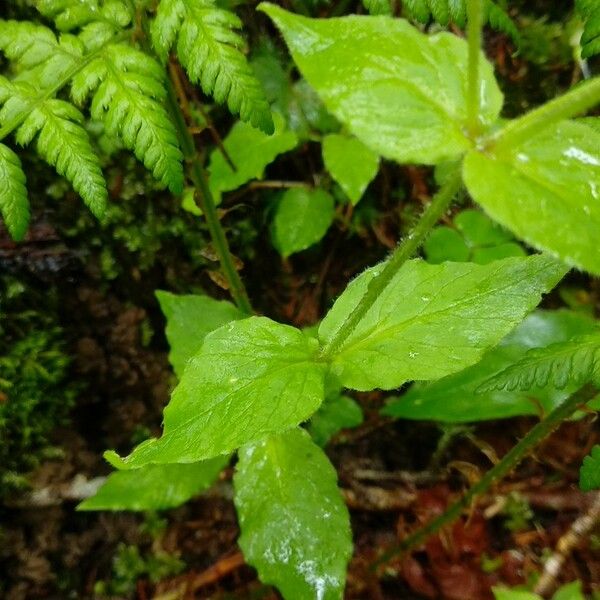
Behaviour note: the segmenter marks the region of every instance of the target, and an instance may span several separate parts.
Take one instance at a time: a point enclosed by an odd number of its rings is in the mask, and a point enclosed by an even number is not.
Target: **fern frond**
[[[9,97],[0,112],[0,123],[9,120],[18,112],[27,111],[27,116],[16,132],[16,140],[21,146],[29,145],[37,135],[36,152],[61,175],[67,179],[95,216],[100,217],[105,213],[108,194],[98,158],[93,151],[87,132],[82,125],[83,115],[70,103],[55,99],[33,102],[38,96],[38,91],[26,82],[10,82],[0,77],[0,99]]]
[[[269,134],[273,133],[274,127],[269,105],[260,84],[254,75],[243,51],[246,44],[238,32],[241,27],[241,20],[233,13],[218,7],[213,0],[161,0],[156,16],[151,27],[151,35],[153,46],[164,61],[172,47],[176,45],[177,56],[193,83],[199,83],[206,94],[213,96],[218,103],[226,103],[231,112],[239,115],[241,119]]]
[[[29,81],[41,88],[51,86],[59,80],[82,59],[84,49],[81,41],[73,35],[65,35],[58,39],[52,30],[46,27],[28,22],[8,21],[0,20],[0,50],[10,62],[17,80]]]
[[[391,15],[393,11],[390,0],[362,0],[362,4],[369,14],[374,16],[381,15]]]
[[[409,19],[426,24],[432,19],[444,27],[452,23],[464,28],[467,19],[466,0],[403,0],[403,6],[405,14]],[[504,32],[517,42],[519,38],[518,30],[509,15],[499,6],[491,0],[484,0],[484,23],[488,23],[493,29]]]
[[[582,49],[581,54],[584,59],[600,53],[600,3],[596,0],[576,0],[576,8],[579,13],[585,22],[584,29],[580,42]]]
[[[477,391],[481,393],[497,390],[528,390],[534,387],[545,387],[549,385],[561,390],[569,383],[583,384],[589,382],[598,374],[600,367],[600,333],[594,333],[574,339],[568,342],[554,344],[544,348],[536,348],[531,350],[518,362],[497,374],[482,384]]]
[[[27,230],[30,217],[26,186],[26,179],[18,156],[7,146],[0,144],[0,212],[11,236],[16,240],[22,240]]]
[[[183,189],[183,175],[182,158],[175,129],[163,104],[166,94],[164,84],[164,73],[162,67],[148,55],[124,43],[110,45],[94,60],[77,74],[72,81],[72,98],[81,105],[92,93],[91,113],[93,118],[104,123],[108,133],[121,139],[125,147],[133,151],[138,159],[161,181],[174,193],[179,194]]]

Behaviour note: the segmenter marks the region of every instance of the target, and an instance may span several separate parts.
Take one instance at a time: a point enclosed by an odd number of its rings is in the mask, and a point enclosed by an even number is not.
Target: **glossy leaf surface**
[[[580,472],[580,488],[584,491],[588,491],[600,489],[600,445],[596,445],[592,450],[591,454],[584,459]]]
[[[193,295],[178,295],[158,290],[156,295],[163,313],[167,319],[166,336],[170,346],[169,360],[178,377],[182,376],[187,361],[199,351],[207,334],[231,321],[240,319],[245,316],[231,303],[226,301],[218,301],[207,296]]]
[[[470,422],[524,415],[538,415],[541,407],[547,412],[560,404],[579,386],[572,385],[560,390],[552,386],[542,388],[535,387],[525,391],[518,390],[492,389],[481,393],[480,387],[498,373],[522,359],[529,350],[567,341],[576,336],[583,335],[593,330],[595,326],[593,319],[572,311],[563,310],[559,311],[537,311],[530,315],[494,349],[487,352],[479,363],[461,371],[430,383],[413,385],[404,396],[390,399],[382,411],[384,415],[399,418],[421,420],[432,420],[448,422]]]
[[[107,459],[118,468],[136,468],[153,463],[194,462],[230,452],[245,444],[262,439],[271,434],[289,429],[308,418],[322,402],[325,371],[325,364],[315,362],[319,344],[293,327],[281,325],[262,317],[252,317],[230,323],[207,335],[199,353],[190,360],[164,414],[164,430],[161,438],[149,440],[139,445],[129,457],[121,460],[115,453],[107,453]]]
[[[345,341],[333,358],[333,370],[345,387],[365,391],[376,388],[393,389],[408,381],[436,379],[460,370],[477,362],[486,350],[495,345],[539,303],[542,293],[549,291],[565,273],[565,268],[547,256],[539,255],[525,258],[510,258],[482,266],[469,263],[447,263],[431,265],[419,260],[408,261],[398,272]],[[319,337],[325,343],[332,337],[363,296],[371,279],[383,267],[380,265],[368,270],[352,282],[336,302],[320,326]]]
[[[293,132],[286,130],[283,118],[275,112],[274,117],[275,131],[271,136],[243,122],[237,122],[224,140],[223,144],[236,169],[232,169],[219,149],[214,149],[210,156],[209,171],[209,184],[216,201],[220,200],[221,193],[233,190],[252,180],[263,178],[265,169],[278,155],[294,148],[298,142],[297,136]]]
[[[568,264],[596,274],[600,272],[600,133],[581,123],[564,120],[515,148],[488,149],[484,152],[471,151],[465,159],[463,175],[470,194],[496,220],[535,247],[552,252]]]
[[[337,474],[326,456],[303,429],[293,429],[284,433],[270,437],[256,444],[242,448],[234,479],[235,501],[241,528],[240,545],[248,562],[257,569],[261,581],[275,585],[287,600],[334,600],[343,598],[346,566],[352,551],[352,542],[348,512],[337,485]]]
[[[333,178],[340,186],[354,205],[358,203],[368,185],[376,175],[379,167],[379,157],[372,151],[356,138],[338,134],[332,134],[325,137],[322,142],[322,153],[325,166]]]
[[[330,227],[334,217],[334,199],[330,194],[321,189],[294,188],[286,191],[283,195],[277,207],[274,222],[274,242],[281,254],[285,257],[305,249],[320,241]]]
[[[222,456],[196,463],[180,464],[148,465],[140,469],[113,472],[104,484],[93,497],[87,499],[78,506],[78,510],[123,510],[138,511],[166,509],[178,506],[211,486],[229,460],[229,456]]]
[[[379,155],[404,163],[434,164],[457,157],[470,148],[471,142],[465,137],[466,101],[467,46],[465,41],[449,33],[443,33],[427,36],[404,20],[383,16],[349,16],[341,18],[311,19],[289,13],[272,4],[263,3],[260,8],[271,17],[282,33],[296,64],[305,78],[321,97],[329,111],[346,126],[348,130]],[[481,54],[481,120],[484,127],[495,122],[502,104],[502,98],[490,65]]]

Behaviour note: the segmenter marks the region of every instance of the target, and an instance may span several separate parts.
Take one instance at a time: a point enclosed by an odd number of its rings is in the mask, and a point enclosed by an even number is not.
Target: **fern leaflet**
[[[82,126],[83,116],[76,108],[67,102],[55,99],[49,99],[34,104],[31,100],[36,98],[36,89],[27,82],[10,82],[0,76],[0,104],[4,99],[5,103],[0,113],[0,122],[4,123],[12,117],[15,111],[22,111],[24,107],[34,106],[16,132],[17,143],[27,145],[37,136],[36,150],[45,161],[56,168],[57,172],[71,182],[73,186],[96,217],[102,216],[106,207],[107,195],[106,185],[98,159],[93,150],[87,132]]]
[[[554,344],[543,348],[536,348],[531,350],[518,362],[497,374],[481,385],[477,391],[481,393],[497,390],[528,390],[534,387],[545,387],[549,385],[562,390],[570,382],[580,384],[587,383],[597,376],[600,366],[600,333],[595,333],[576,338],[567,342]]]
[[[409,19],[425,24],[432,19],[443,26],[453,23],[461,27],[465,27],[467,18],[466,5],[466,0],[403,0],[404,12]],[[501,31],[510,36],[517,43],[520,36],[514,23],[507,13],[492,0],[484,0],[484,23],[488,23],[493,29]],[[370,5],[378,6],[382,0],[375,2],[370,0],[368,5],[365,0],[365,6],[368,10]]]
[[[27,230],[29,222],[29,205],[25,183],[26,179],[18,156],[8,147],[0,143],[0,212],[13,239],[18,240],[23,238]]]
[[[160,65],[149,56],[125,43],[108,45],[100,55],[77,74],[72,81],[72,97],[80,105],[92,94],[91,117],[104,123],[109,133],[120,138],[125,146],[133,152],[155,176],[178,195],[183,189],[183,178],[182,158],[175,129],[163,104],[166,94],[164,84],[164,74]]]
[[[254,75],[243,51],[245,43],[238,32],[242,23],[234,13],[216,6],[214,0],[161,0],[151,28],[152,43],[160,57],[165,61],[171,48],[175,45],[178,59],[186,70],[192,82],[199,83],[205,93],[211,95],[220,103],[226,102],[231,112],[239,115],[241,119],[269,134],[273,133],[274,127],[269,106],[260,84]]]
[[[600,53],[600,3],[596,0],[576,0],[576,9],[585,21],[584,30],[580,42],[582,49],[582,58],[587,58]]]

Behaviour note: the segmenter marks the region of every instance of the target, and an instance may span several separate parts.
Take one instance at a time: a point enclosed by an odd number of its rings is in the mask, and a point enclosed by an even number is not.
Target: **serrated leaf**
[[[549,127],[545,131],[514,148],[491,148],[483,152],[472,151],[466,156],[463,172],[464,180],[470,193],[490,216],[535,247],[552,252],[568,264],[596,274],[600,273],[600,152],[600,133],[583,124],[571,121],[564,121]]]
[[[583,464],[580,471],[580,481],[579,486],[584,491],[591,491],[596,489],[600,489],[600,445],[596,445],[592,450],[590,455],[584,458]]]
[[[29,204],[26,186],[26,178],[19,157],[9,148],[0,142],[0,210],[6,226],[13,239],[18,241],[23,238],[28,228],[30,217]]]
[[[210,154],[209,170],[209,184],[214,197],[218,202],[223,192],[234,190],[251,180],[263,178],[265,169],[277,156],[296,147],[298,139],[295,133],[286,129],[284,119],[275,112],[274,116],[275,130],[272,135],[268,135],[243,122],[237,122],[233,127],[223,142],[224,146],[236,169],[234,171],[217,148]]]
[[[170,49],[175,45],[178,58],[193,82],[201,85],[205,93],[213,96],[218,103],[226,102],[231,112],[240,115],[241,119],[269,134],[274,130],[270,108],[263,91],[243,53],[245,44],[238,31],[241,27],[241,21],[234,13],[219,6],[212,0],[161,0],[156,16],[151,27],[151,36],[153,44],[160,56],[165,60]]]
[[[502,371],[482,384],[478,390],[482,392],[505,389],[509,391],[518,390],[528,390],[534,387],[543,387],[552,386],[562,390],[567,384],[572,383],[580,386],[589,382],[597,376],[600,359],[600,334],[594,333],[542,348],[530,350],[521,360]]]
[[[234,499],[240,523],[241,533],[239,544],[247,561],[257,569],[261,581],[275,585],[287,600],[342,600],[346,567],[352,551],[352,542],[348,512],[336,484],[337,474],[326,456],[303,429],[293,429],[284,433],[270,437],[256,444],[242,448],[234,479],[235,495]]]
[[[509,258],[486,265],[447,262],[440,265],[431,265],[419,260],[408,261],[396,274],[333,357],[332,369],[345,387],[365,391],[376,388],[393,389],[408,381],[437,379],[476,363],[488,349],[496,344],[539,303],[542,293],[549,291],[565,273],[565,268],[547,256],[539,255],[525,258]],[[360,301],[372,278],[382,269],[380,265],[364,272],[348,286],[323,321],[319,329],[319,339],[325,343],[332,338]]]
[[[314,442],[322,447],[326,445],[332,437],[344,429],[356,427],[362,423],[363,419],[363,414],[360,406],[354,399],[338,393],[327,398],[309,422],[308,430]]]
[[[139,445],[128,458],[121,459],[113,453],[107,453],[107,458],[116,468],[138,468],[151,463],[193,462],[231,452],[244,444],[260,440],[272,434],[294,427],[309,417],[322,402],[326,365],[317,361],[318,343],[293,327],[282,325],[261,317],[252,317],[232,322],[207,335],[201,350],[188,363],[178,386],[164,412],[164,430],[161,438],[149,440]]]
[[[273,234],[275,246],[284,257],[308,248],[322,239],[333,221],[335,213],[333,196],[321,189],[293,188],[285,192],[279,202],[275,213]]]
[[[221,456],[205,461],[187,464],[148,465],[139,469],[115,472],[110,475],[94,496],[87,499],[77,506],[77,510],[84,511],[109,510],[114,511],[128,510],[133,511],[162,510],[179,506],[194,496],[209,488],[229,461],[229,456]]]
[[[238,320],[245,317],[232,303],[225,301],[218,301],[207,296],[193,295],[177,295],[165,291],[157,290],[156,295],[163,313],[167,320],[165,332],[170,346],[169,360],[177,376],[181,377],[188,360],[200,351],[204,339],[208,333],[234,320]]]
[[[392,15],[393,12],[390,0],[362,0],[363,5],[370,15]]]
[[[578,384],[571,384],[561,391],[552,386],[544,388],[533,388],[525,392],[501,390],[480,391],[481,386],[492,377],[522,359],[529,350],[567,341],[574,337],[587,334],[595,329],[594,320],[579,313],[565,310],[555,311],[537,311],[530,315],[494,349],[487,352],[478,363],[466,369],[433,382],[413,385],[403,396],[390,398],[382,411],[384,415],[397,418],[420,420],[431,420],[454,423],[471,422],[525,415],[538,415],[541,407],[547,412],[559,405],[572,393],[578,389]]]
[[[575,5],[577,10],[584,20],[584,30],[582,34],[580,42],[582,49],[581,56],[585,59],[600,53],[600,6],[596,0],[576,0]]]
[[[119,138],[153,174],[157,180],[162,181],[175,194],[182,193],[184,179],[181,154],[177,133],[163,102],[166,96],[163,69],[155,60],[145,53],[127,44],[121,43],[107,46],[98,58],[92,61],[72,79],[72,98],[81,105],[92,93],[91,116],[104,124],[108,133]]]
[[[379,157],[356,138],[338,134],[332,134],[324,137],[322,144],[322,149],[324,164],[331,175],[344,191],[354,206],[358,203],[368,185],[376,175],[379,167]]]
[[[379,155],[404,163],[434,164],[457,158],[471,147],[471,142],[465,137],[467,52],[466,42],[451,34],[443,33],[427,36],[403,20],[386,17],[349,16],[341,18],[311,19],[291,14],[272,4],[262,3],[259,8],[270,16],[282,32],[296,64],[305,78],[321,97],[329,111],[345,125],[349,131]],[[483,128],[496,122],[502,104],[502,96],[493,75],[491,66],[481,54],[481,122]]]

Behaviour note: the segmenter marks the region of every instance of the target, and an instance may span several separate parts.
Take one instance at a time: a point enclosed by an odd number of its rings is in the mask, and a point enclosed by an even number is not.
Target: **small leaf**
[[[445,226],[441,226],[435,228],[424,243],[423,250],[428,262],[432,264],[438,264],[446,261],[463,262],[468,261],[470,253],[469,249],[460,233],[454,229]]]
[[[324,164],[328,171],[341,187],[354,205],[358,203],[368,185],[376,175],[379,167],[379,157],[357,139],[339,134],[330,134],[323,139],[322,148]]]
[[[549,291],[565,273],[565,268],[546,256],[538,255],[525,258],[511,258],[481,266],[468,263],[445,263],[433,266],[417,259],[407,262],[397,273],[333,357],[332,369],[345,387],[365,391],[376,388],[393,389],[408,381],[436,379],[460,370],[477,362],[486,350],[495,345],[539,303],[542,293]],[[352,282],[336,302],[320,326],[319,339],[327,343],[352,312],[366,291],[370,281],[381,269],[380,265],[368,270]]]
[[[279,251],[285,257],[305,249],[320,241],[330,227],[335,215],[334,200],[330,194],[320,189],[311,190],[304,188],[295,188],[285,191],[277,207],[274,222],[274,242]]]
[[[215,149],[210,155],[209,171],[210,175],[209,182],[212,193],[218,201],[223,192],[234,190],[251,180],[263,178],[265,169],[278,155],[293,149],[298,143],[297,135],[286,129],[284,120],[278,113],[274,114],[275,131],[272,135],[268,135],[243,122],[237,122],[233,127],[224,141],[224,146],[236,169],[232,169],[219,150]]]
[[[580,472],[580,488],[584,491],[590,491],[600,489],[600,445],[596,445],[589,456],[585,457]]]
[[[469,192],[490,216],[535,247],[552,252],[568,264],[600,275],[600,140],[600,133],[581,123],[566,121],[551,126],[543,132],[515,148],[491,148],[484,152],[470,151],[465,160],[463,174]]]
[[[171,349],[169,359],[177,376],[181,378],[186,364],[191,357],[198,353],[207,334],[231,321],[240,319],[245,316],[232,304],[226,301],[218,301],[206,296],[194,295],[176,295],[169,292],[157,290],[156,293],[161,309],[167,320],[165,333]]]
[[[158,510],[176,507],[184,503],[192,497],[209,488],[229,461],[229,456],[221,456],[205,461],[187,464],[148,465],[142,468],[128,471],[113,472],[95,495],[82,502],[76,509],[84,511],[107,510],[117,511],[126,510],[135,511]]]
[[[283,431],[297,425],[314,413],[323,400],[324,390],[325,364],[317,362],[318,343],[293,327],[278,324],[266,318],[253,317],[232,322],[207,335],[200,351],[188,362],[180,382],[164,412],[164,429],[162,438],[148,440],[139,445],[128,458],[122,460],[112,452],[105,456],[116,468],[136,468],[153,463],[194,462],[231,452],[244,444],[260,440],[271,434]]]
[[[459,231],[462,233],[467,244],[472,247],[489,246],[502,244],[513,240],[512,235],[487,217],[485,214],[478,210],[464,210],[457,214],[454,219],[454,223]]]
[[[26,178],[19,158],[12,150],[3,144],[0,144],[0,211],[9,232],[13,239],[18,241],[24,237],[28,227],[30,217],[29,204],[26,187]]]
[[[581,582],[575,581],[570,583],[566,584],[559,588],[553,596],[551,600],[585,600],[585,597],[583,593]]]
[[[464,40],[445,32],[427,36],[403,20],[389,17],[349,16],[341,18],[311,19],[292,14],[272,4],[262,3],[259,8],[270,16],[281,31],[297,66],[305,78],[321,97],[329,111],[345,125],[349,131],[379,155],[404,163],[418,163],[433,164],[457,158],[472,146],[465,135],[466,109],[467,44]],[[484,128],[496,122],[502,103],[502,95],[494,78],[491,66],[481,53],[481,123]]]
[[[308,430],[315,443],[322,447],[326,445],[330,439],[343,429],[356,427],[363,422],[363,414],[360,406],[354,399],[338,393],[333,396],[326,399],[322,405],[312,418],[308,427]]]
[[[537,311],[530,315],[494,349],[487,352],[478,363],[466,369],[433,382],[413,385],[402,397],[390,398],[381,412],[385,415],[397,418],[420,420],[431,420],[454,423],[471,422],[525,415],[538,415],[541,407],[547,412],[559,405],[572,393],[578,389],[578,384],[571,384],[561,391],[553,386],[522,391],[492,390],[481,392],[481,386],[492,377],[522,359],[529,350],[566,342],[574,337],[586,334],[594,330],[595,326],[594,320],[581,314],[566,310],[554,311]]]
[[[270,437],[256,444],[242,448],[234,479],[235,493],[234,499],[240,523],[241,533],[239,544],[247,561],[257,569],[261,581],[275,585],[286,600],[341,600],[344,588],[346,567],[352,551],[352,542],[348,512],[336,484],[337,474],[326,456],[303,429],[293,429],[284,433]]]
[[[495,600],[543,600],[540,596],[531,592],[520,590],[515,590],[507,588],[493,587],[492,590],[493,591]]]

